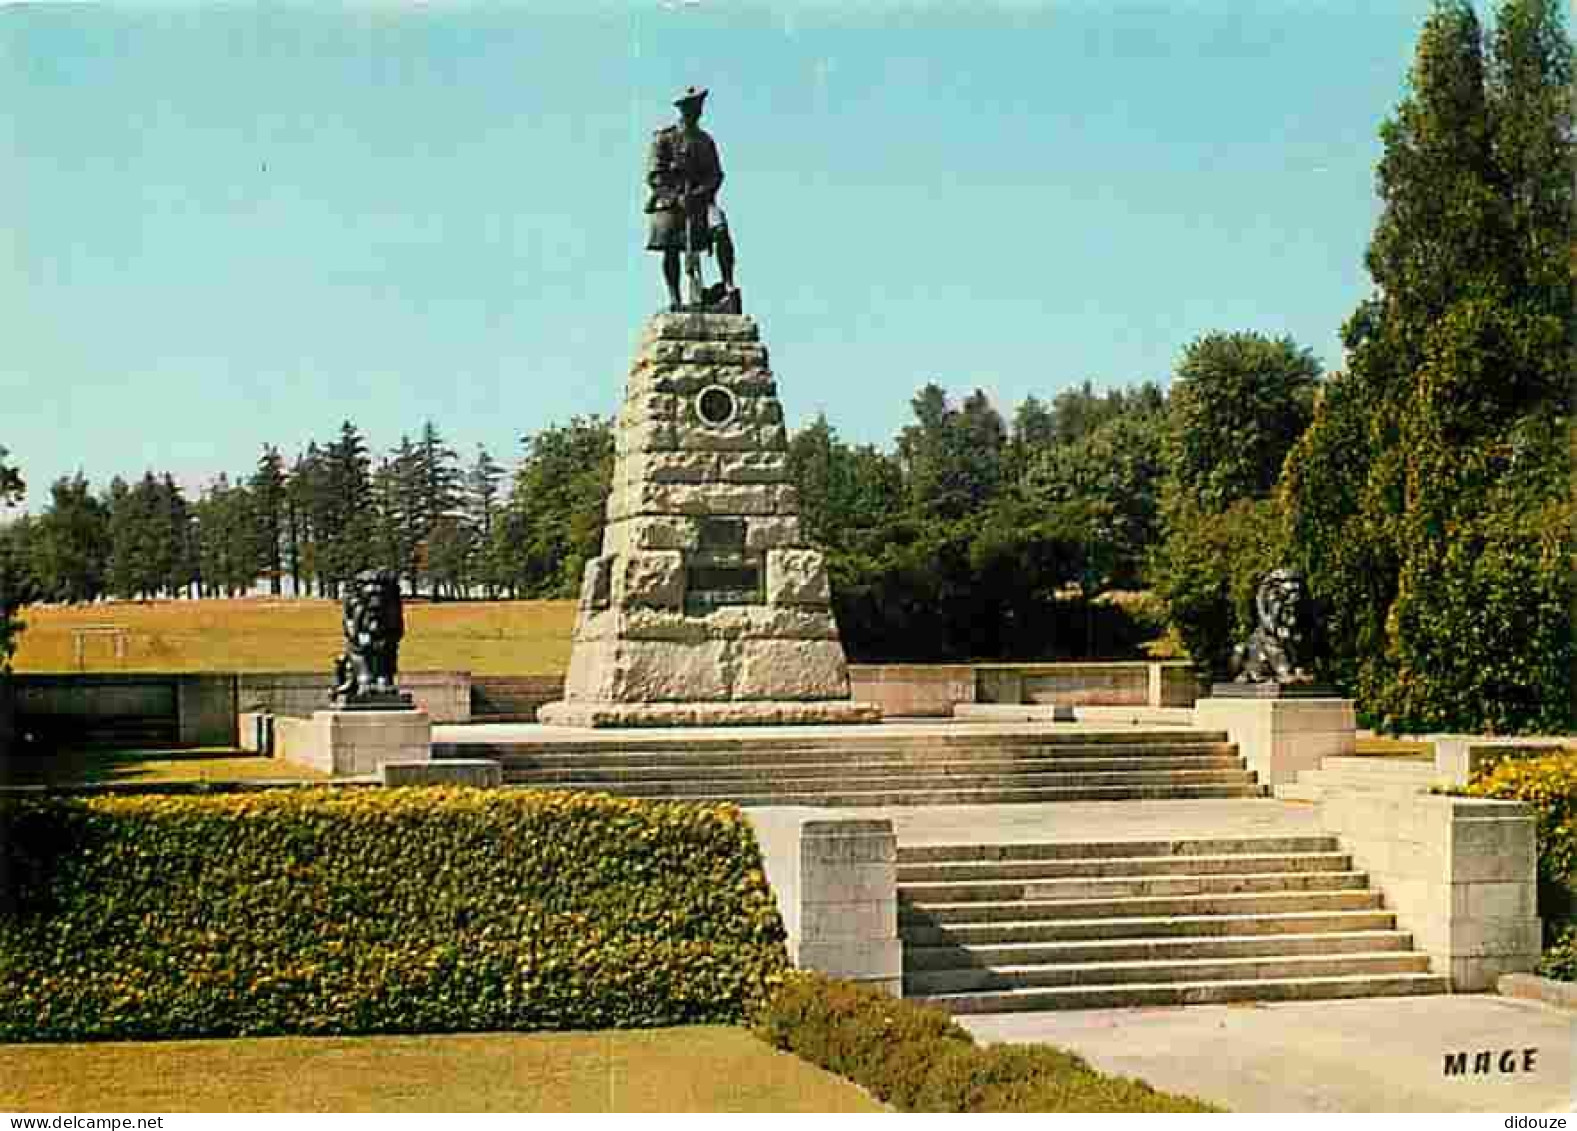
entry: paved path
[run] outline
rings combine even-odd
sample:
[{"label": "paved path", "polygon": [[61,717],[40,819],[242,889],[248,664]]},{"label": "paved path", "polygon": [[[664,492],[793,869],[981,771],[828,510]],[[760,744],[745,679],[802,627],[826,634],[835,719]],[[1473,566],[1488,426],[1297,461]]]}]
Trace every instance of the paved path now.
[{"label": "paved path", "polygon": [[[1185,1093],[1238,1112],[1378,1112],[1409,1111],[1543,1113],[1577,1111],[1577,1012],[1493,995],[1466,994],[1434,997],[982,1015],[958,1019],[983,1042],[1045,1042],[1074,1051],[1105,1072],[1141,1078],[1158,1088]],[[1468,1052],[1466,1074],[1445,1075],[1447,1053]],[[1492,1072],[1474,1074],[1475,1053],[1491,1051]],[[1514,1050],[1515,1072],[1501,1073],[1496,1066],[1505,1050]],[[1532,1072],[1522,1071],[1523,1049],[1535,1049]]]}]

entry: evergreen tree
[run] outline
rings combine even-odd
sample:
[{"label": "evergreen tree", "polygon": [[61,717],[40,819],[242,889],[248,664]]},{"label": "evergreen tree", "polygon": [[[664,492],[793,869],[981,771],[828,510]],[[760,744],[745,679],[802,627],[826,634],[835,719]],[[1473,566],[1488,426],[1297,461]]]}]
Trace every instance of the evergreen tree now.
[{"label": "evergreen tree", "polygon": [[1455,0],[1437,5],[1421,32],[1407,96],[1381,130],[1385,151],[1377,173],[1383,206],[1366,259],[1377,288],[1345,327],[1349,370],[1326,389],[1309,432],[1288,461],[1283,496],[1294,541],[1316,591],[1331,607],[1338,676],[1357,687],[1362,707],[1384,725],[1424,729],[1563,729],[1571,721],[1571,581],[1565,385],[1572,368],[1570,233],[1573,175],[1570,47],[1555,6],[1545,0],[1514,0],[1501,4],[1489,51],[1471,5]]},{"label": "evergreen tree", "polygon": [[499,508],[500,486],[505,470],[496,463],[482,445],[478,444],[476,458],[465,474],[463,489],[464,503],[472,533],[473,577],[481,585],[484,595],[491,599],[500,583],[501,571],[492,554],[494,521]]},{"label": "evergreen tree", "polygon": [[287,539],[287,478],[283,459],[275,446],[265,445],[249,484],[254,524],[251,537],[256,550],[255,567],[258,573],[268,579],[270,593],[278,597],[282,591],[284,549]]},{"label": "evergreen tree", "polygon": [[377,548],[374,536],[376,525],[371,479],[371,463],[365,440],[352,422],[345,420],[337,437],[324,451],[325,476],[320,503],[322,507],[319,549],[323,560],[320,575],[327,583],[329,596],[338,597],[341,585],[377,561]]},{"label": "evergreen tree", "polygon": [[[9,673],[11,657],[16,647],[16,638],[23,627],[14,615],[22,603],[25,588],[23,560],[18,544],[22,540],[14,532],[15,523],[0,529],[0,556],[0,678]],[[7,449],[0,445],[0,506],[8,506],[21,501],[25,490],[25,484],[19,471],[6,462]]]},{"label": "evergreen tree", "polygon": [[[432,422],[427,421],[415,449],[416,507],[416,529],[424,563],[423,577],[431,583],[436,598],[436,582],[433,571],[431,539],[441,523],[446,519],[455,517],[461,506],[461,476],[455,452],[446,445]],[[452,531],[446,551],[452,558],[455,549]]]},{"label": "evergreen tree", "polygon": [[59,479],[51,486],[51,503],[34,524],[28,566],[41,594],[46,600],[77,603],[95,600],[105,592],[109,536],[109,513],[106,504],[94,495],[88,482],[81,473]]}]

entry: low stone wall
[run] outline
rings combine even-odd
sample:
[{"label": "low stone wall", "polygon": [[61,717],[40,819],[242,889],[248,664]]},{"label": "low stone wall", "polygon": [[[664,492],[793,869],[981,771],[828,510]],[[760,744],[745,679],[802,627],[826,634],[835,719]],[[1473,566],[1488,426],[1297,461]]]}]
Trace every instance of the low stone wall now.
[{"label": "low stone wall", "polygon": [[121,743],[151,741],[193,746],[235,744],[237,703],[233,676],[226,674],[124,673],[82,673],[78,674],[18,674],[12,676],[16,728],[58,743],[93,742]]},{"label": "low stone wall", "polygon": [[563,699],[564,679],[563,675],[530,675],[526,676],[472,676],[470,684],[470,717],[476,720],[491,718],[518,721],[535,721],[540,706]]},{"label": "low stone wall", "polygon": [[956,704],[974,703],[976,690],[975,669],[970,665],[873,664],[848,666],[852,700],[857,702],[877,704],[885,717],[950,717]]},{"label": "low stone wall", "polygon": [[[314,712],[330,708],[331,679],[328,673],[275,672],[271,673],[242,673],[235,676],[237,701],[242,712],[267,711],[276,715],[309,718]],[[401,671],[396,678],[400,689],[411,694],[413,701],[437,723],[468,722],[471,718],[471,675],[462,671]]]},{"label": "low stone wall", "polygon": [[1321,826],[1338,838],[1396,914],[1399,927],[1411,933],[1416,947],[1429,954],[1435,971],[1447,974],[1458,993],[1492,990],[1501,974],[1533,972],[1540,957],[1541,933],[1536,908],[1536,868],[1535,817],[1530,807],[1520,802],[1421,794],[1399,790],[1332,791],[1319,801]]},{"label": "low stone wall", "polygon": [[1492,759],[1527,753],[1535,754],[1563,748],[1572,741],[1564,738],[1510,737],[1490,737],[1466,735],[1434,735],[1435,767],[1438,775],[1456,785],[1466,785],[1481,766]]},{"label": "low stone wall", "polygon": [[974,664],[976,683],[974,702],[1004,704],[1052,704],[1066,706],[1119,706],[1190,707],[1201,692],[1201,685],[1191,666],[1183,662],[1114,662],[1025,664]]},{"label": "low stone wall", "polygon": [[760,844],[767,876],[788,934],[788,954],[794,966],[876,986],[897,997],[902,993],[902,944],[897,932],[896,839],[890,819],[845,819],[828,810],[811,808],[758,808],[745,811]]}]

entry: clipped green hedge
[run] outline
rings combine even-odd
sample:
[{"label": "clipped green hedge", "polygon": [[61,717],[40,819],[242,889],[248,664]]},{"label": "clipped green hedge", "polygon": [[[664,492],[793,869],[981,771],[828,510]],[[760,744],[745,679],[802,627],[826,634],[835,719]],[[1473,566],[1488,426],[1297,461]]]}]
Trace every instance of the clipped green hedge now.
[{"label": "clipped green hedge", "polygon": [[607,1028],[740,1021],[786,968],[784,934],[752,834],[737,808],[628,801],[600,795],[454,789],[297,790],[232,796],[0,800],[0,1041],[199,1036]]},{"label": "clipped green hedge", "polygon": [[1465,791],[1470,795],[1524,801],[1535,811],[1538,851],[1538,910],[1544,922],[1545,946],[1540,972],[1552,978],[1577,982],[1577,749],[1569,748],[1521,752],[1515,750],[1478,772]]},{"label": "clipped green hedge", "polygon": [[764,1041],[863,1086],[881,1100],[904,1112],[1208,1112],[1218,1110],[1193,1099],[1157,1091],[1139,1080],[1101,1075],[1076,1055],[1045,1045],[976,1046],[970,1034],[940,1010],[893,998],[878,990],[810,972],[790,972],[756,1017],[755,1030]]}]

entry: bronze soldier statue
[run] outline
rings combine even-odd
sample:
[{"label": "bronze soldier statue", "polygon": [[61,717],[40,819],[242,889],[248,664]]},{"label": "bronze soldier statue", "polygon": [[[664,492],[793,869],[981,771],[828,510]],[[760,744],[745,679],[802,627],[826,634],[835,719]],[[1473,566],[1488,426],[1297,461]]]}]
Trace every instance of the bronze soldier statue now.
[{"label": "bronze soldier statue", "polygon": [[[714,139],[698,126],[707,90],[690,87],[674,101],[682,122],[656,131],[650,148],[646,178],[650,193],[645,209],[650,218],[647,250],[663,252],[663,269],[672,311],[687,309],[740,313],[740,296],[734,281],[735,249],[728,230],[726,217],[715,199],[724,177]],[[710,288],[703,287],[700,255],[715,250],[722,282]],[[687,307],[680,295],[680,256],[683,251],[690,301]]]}]

